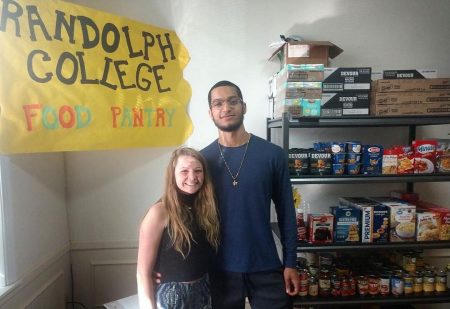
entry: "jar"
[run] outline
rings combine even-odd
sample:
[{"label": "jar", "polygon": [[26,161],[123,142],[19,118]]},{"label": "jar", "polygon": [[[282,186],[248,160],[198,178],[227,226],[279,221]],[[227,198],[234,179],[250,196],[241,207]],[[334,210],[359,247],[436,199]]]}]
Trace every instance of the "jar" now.
[{"label": "jar", "polygon": [[389,295],[390,293],[390,275],[385,273],[381,275],[380,280],[380,294],[384,296]]},{"label": "jar", "polygon": [[349,295],[354,296],[356,293],[356,282],[353,276],[351,274],[348,278],[350,290],[349,293]]},{"label": "jar", "polygon": [[403,256],[403,269],[407,272],[415,272],[416,270],[416,256],[412,253],[408,253]]},{"label": "jar", "polygon": [[404,293],[405,295],[409,295],[413,294],[414,290],[413,289],[414,278],[410,275],[409,274],[405,274],[403,278],[404,280]]},{"label": "jar", "polygon": [[369,277],[368,275],[368,293],[371,295],[377,295],[379,294],[380,286],[380,279],[379,277],[374,275],[370,275]]},{"label": "jar", "polygon": [[357,283],[358,291],[359,295],[363,296],[368,294],[368,284],[367,277],[362,275],[357,278]]},{"label": "jar", "polygon": [[330,295],[331,285],[331,281],[330,277],[329,272],[327,269],[324,269],[320,271],[319,280],[319,295],[322,296],[326,296]]},{"label": "jar", "polygon": [[426,271],[424,275],[423,290],[424,293],[433,293],[435,290],[435,275],[433,271],[429,270],[427,271]]},{"label": "jar", "polygon": [[308,268],[310,275],[312,275],[317,276],[318,274],[318,268],[316,264],[315,263],[311,263],[308,267]]},{"label": "jar", "polygon": [[450,263],[448,263],[446,268],[447,284],[447,289],[450,289]]},{"label": "jar", "polygon": [[418,271],[416,271],[413,276],[414,280],[413,287],[414,293],[422,293],[423,291],[423,276],[422,272]]},{"label": "jar", "polygon": [[397,296],[402,295],[403,295],[404,291],[404,282],[403,277],[396,275],[394,275],[391,280],[391,290],[392,294]]},{"label": "jar", "polygon": [[319,267],[320,269],[325,268],[329,268],[332,266],[333,262],[333,258],[332,254],[328,253],[320,253],[319,256]]},{"label": "jar", "polygon": [[446,291],[447,289],[447,273],[441,270],[436,274],[435,281],[435,290],[437,293],[441,293]]},{"label": "jar", "polygon": [[336,296],[340,296],[341,294],[341,279],[338,275],[334,274],[333,274],[330,281],[331,283],[331,295]]},{"label": "jar", "polygon": [[318,281],[317,277],[313,276],[310,276],[309,281],[309,289],[308,293],[309,295],[314,297],[318,295],[319,288],[318,285]]},{"label": "jar", "polygon": [[349,282],[347,276],[346,277],[345,275],[341,277],[341,295],[344,297],[346,297],[350,295],[350,287]]},{"label": "jar", "polygon": [[300,284],[306,285],[308,282],[308,271],[305,269],[298,269],[297,271],[299,275]]}]

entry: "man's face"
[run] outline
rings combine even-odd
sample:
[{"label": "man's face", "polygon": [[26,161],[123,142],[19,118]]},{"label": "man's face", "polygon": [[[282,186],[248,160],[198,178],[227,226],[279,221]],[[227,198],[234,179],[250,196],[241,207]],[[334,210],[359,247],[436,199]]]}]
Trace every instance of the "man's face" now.
[{"label": "man's face", "polygon": [[222,86],[216,88],[211,91],[211,104],[209,112],[210,116],[217,128],[223,131],[228,132],[235,131],[240,128],[243,123],[244,115],[246,111],[246,105],[239,97],[234,87],[228,86]]}]

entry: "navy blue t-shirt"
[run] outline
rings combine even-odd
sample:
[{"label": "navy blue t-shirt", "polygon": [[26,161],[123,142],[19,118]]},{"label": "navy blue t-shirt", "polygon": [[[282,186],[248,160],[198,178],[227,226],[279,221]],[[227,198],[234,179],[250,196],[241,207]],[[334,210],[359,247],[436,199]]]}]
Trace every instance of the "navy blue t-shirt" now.
[{"label": "navy blue t-shirt", "polygon": [[[270,206],[273,199],[277,215],[283,248],[283,266],[296,268],[296,224],[292,190],[289,175],[286,154],[282,148],[252,134],[248,147],[245,159],[237,179],[238,185],[233,187],[233,181],[221,157],[217,139],[201,151],[207,161],[213,180],[220,210],[221,230],[221,241],[215,265],[221,270],[236,272],[254,272],[274,269],[282,266],[279,260],[270,224]],[[221,146],[224,157],[234,177],[238,170],[246,148],[245,144],[238,147],[227,147]]]}]

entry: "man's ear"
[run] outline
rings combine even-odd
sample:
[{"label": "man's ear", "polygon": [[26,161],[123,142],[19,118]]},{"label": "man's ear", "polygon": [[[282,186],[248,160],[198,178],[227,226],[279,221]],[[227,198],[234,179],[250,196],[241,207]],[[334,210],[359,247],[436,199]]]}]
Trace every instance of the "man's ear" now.
[{"label": "man's ear", "polygon": [[208,113],[210,118],[213,119],[212,113],[210,108],[209,110],[208,108]]},{"label": "man's ear", "polygon": [[247,110],[246,105],[246,103],[242,103],[243,105],[243,114],[246,114]]}]

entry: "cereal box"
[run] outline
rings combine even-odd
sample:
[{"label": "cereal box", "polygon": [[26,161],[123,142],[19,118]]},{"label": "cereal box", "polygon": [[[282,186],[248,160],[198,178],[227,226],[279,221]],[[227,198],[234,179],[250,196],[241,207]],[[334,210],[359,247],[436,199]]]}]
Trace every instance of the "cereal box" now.
[{"label": "cereal box", "polygon": [[416,214],[417,218],[417,223],[416,228],[417,232],[416,241],[439,241],[440,225],[441,225],[439,213],[431,211],[418,210]]},{"label": "cereal box", "polygon": [[328,213],[323,213],[321,214],[310,214],[308,217],[308,231],[309,229],[308,239],[310,243],[333,243],[333,224],[334,218],[332,214]]}]

